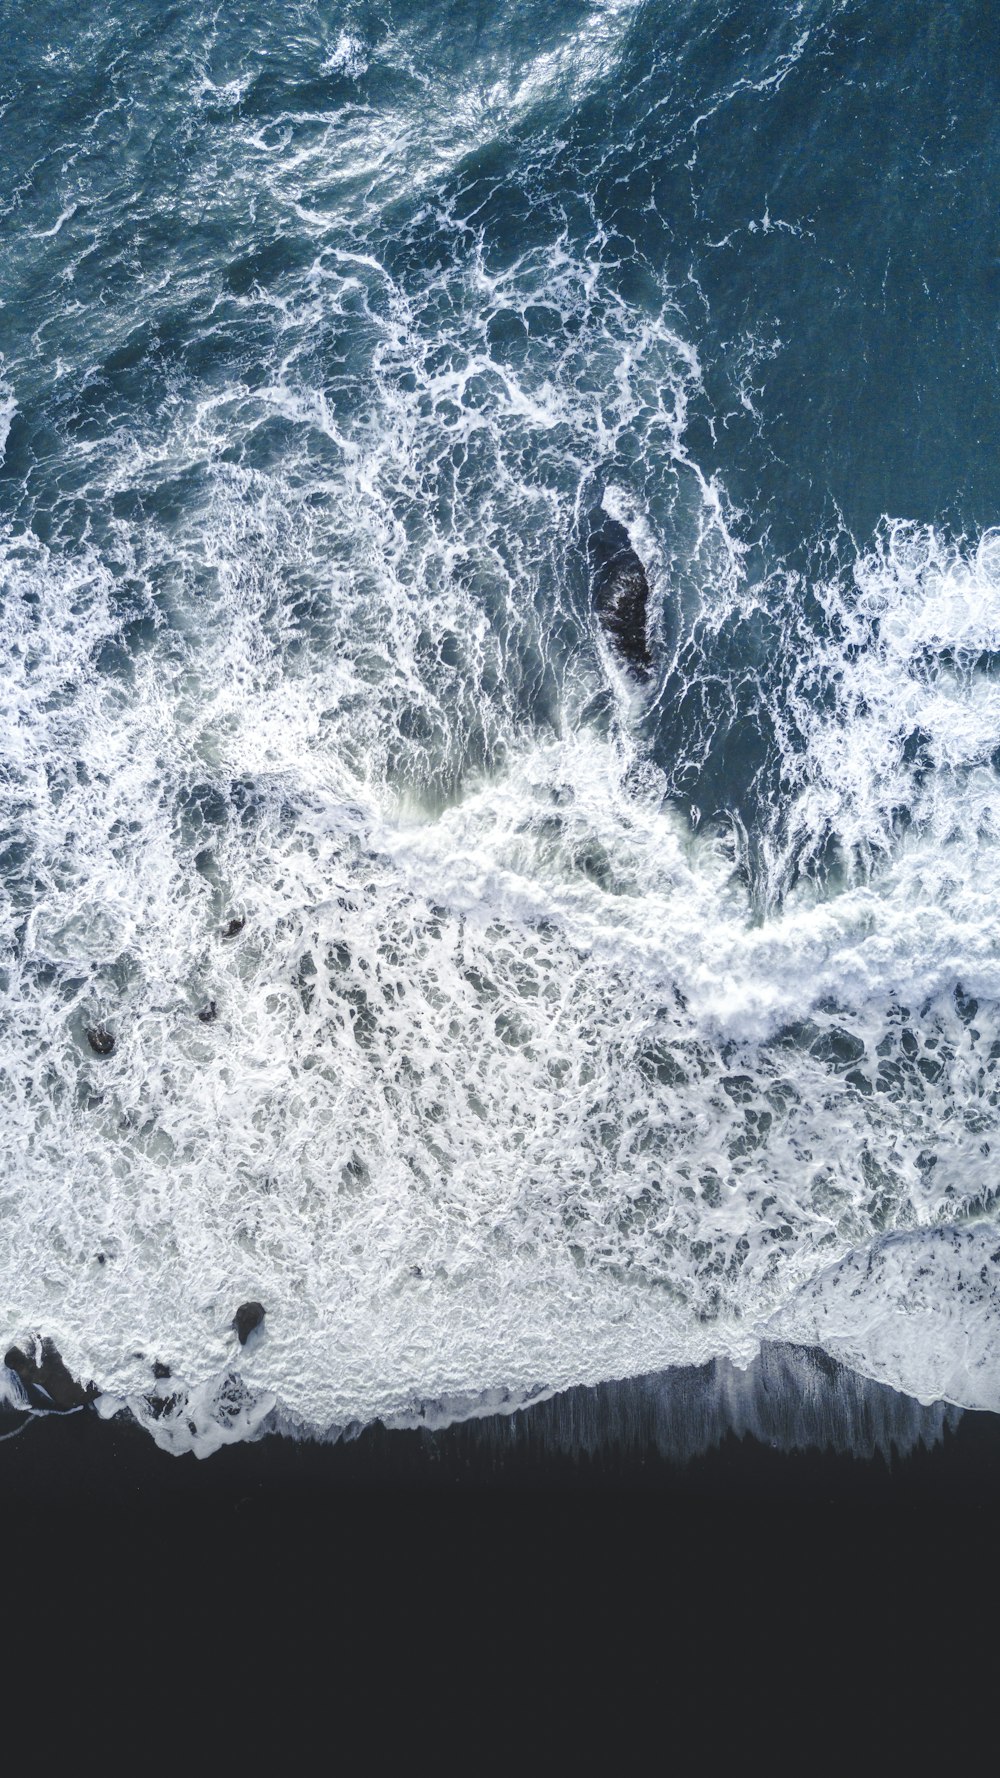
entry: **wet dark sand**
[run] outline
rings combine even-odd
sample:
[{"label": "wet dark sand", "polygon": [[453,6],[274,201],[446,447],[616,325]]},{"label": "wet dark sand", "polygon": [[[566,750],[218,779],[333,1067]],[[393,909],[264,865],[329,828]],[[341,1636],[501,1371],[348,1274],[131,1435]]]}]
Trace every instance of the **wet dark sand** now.
[{"label": "wet dark sand", "polygon": [[371,1428],[335,1441],[299,1440],[276,1434],[222,1448],[206,1459],[162,1452],[126,1412],[103,1422],[92,1409],[38,1416],[8,1415],[0,1429],[12,1435],[0,1442],[0,1501],[20,1517],[178,1519],[230,1515],[246,1523],[348,1512],[406,1510],[492,1512],[532,1498],[582,1507],[606,1497],[628,1498],[634,1511],[739,1513],[771,1507],[840,1513],[861,1509],[907,1514],[966,1513],[988,1517],[1000,1510],[1000,1416],[920,1405],[814,1354],[771,1346],[748,1373],[717,1365],[570,1391],[513,1413],[488,1415],[435,1430]]},{"label": "wet dark sand", "polygon": [[[224,1742],[232,1721],[284,1724],[307,1692],[323,1723],[364,1712],[369,1734],[393,1726],[441,1735],[471,1707],[478,1721],[516,1721],[518,1736],[559,1717],[584,1737],[595,1710],[627,1724],[648,1711],[684,1713],[694,1696],[709,1699],[705,1733],[733,1717],[733,1687],[761,1686],[739,1723],[783,1711],[793,1691],[842,1714],[899,1659],[930,1673],[956,1634],[965,1660],[984,1652],[977,1602],[991,1598],[1000,1504],[1000,1416],[913,1417],[904,1402],[819,1369],[808,1412],[775,1389],[773,1365],[764,1397],[726,1397],[730,1422],[757,1417],[757,1436],[732,1430],[682,1460],[663,1452],[680,1436],[696,1445],[719,1433],[718,1399],[701,1375],[575,1391],[518,1415],[427,1432],[372,1428],[353,1440],[325,1445],[273,1436],[223,1449],[207,1460],[166,1455],[126,1416],[103,1423],[91,1409],[33,1420],[0,1445],[0,1503],[7,1624],[21,1649],[39,1651],[42,1694],[59,1698],[71,1677],[86,1674],[84,1707],[130,1682],[145,1733],[198,1695],[216,1711]],[[909,1440],[908,1455],[778,1447],[778,1439],[815,1428],[817,1414],[833,1440]]]}]

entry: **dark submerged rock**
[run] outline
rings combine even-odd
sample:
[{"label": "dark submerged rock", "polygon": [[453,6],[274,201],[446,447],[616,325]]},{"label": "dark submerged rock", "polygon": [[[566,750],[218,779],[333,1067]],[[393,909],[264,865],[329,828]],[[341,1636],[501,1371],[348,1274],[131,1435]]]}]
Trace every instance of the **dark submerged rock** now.
[{"label": "dark submerged rock", "polygon": [[161,1395],[151,1394],[144,1398],[151,1417],[158,1420],[165,1414],[169,1414],[175,1409],[180,1398],[175,1394]]},{"label": "dark submerged rock", "polygon": [[214,1021],[217,1015],[217,1003],[213,998],[198,1010],[197,1016],[200,1021],[207,1024]]},{"label": "dark submerged rock", "polygon": [[591,570],[593,603],[601,624],[617,652],[642,678],[648,678],[652,665],[648,636],[649,584],[644,566],[632,546],[627,529],[616,520],[605,517],[591,533],[588,549]]},{"label": "dark submerged rock", "polygon": [[170,1366],[165,1364],[160,1361],[155,1361],[152,1368],[155,1380],[164,1380],[171,1378],[171,1371]]},{"label": "dark submerged rock", "polygon": [[83,1385],[72,1377],[53,1342],[47,1338],[40,1342],[40,1356],[29,1355],[15,1345],[4,1354],[4,1364],[17,1375],[28,1395],[31,1405],[67,1411],[89,1404],[99,1392],[94,1382]]},{"label": "dark submerged rock", "polygon": [[250,1336],[263,1322],[265,1315],[265,1308],[258,1302],[252,1301],[241,1305],[238,1309],[231,1325],[235,1331],[241,1345],[245,1345]]},{"label": "dark submerged rock", "polygon": [[102,1025],[97,1025],[87,1029],[87,1038],[91,1048],[96,1054],[103,1057],[111,1054],[115,1047],[115,1037]]},{"label": "dark submerged rock", "polygon": [[236,936],[245,928],[245,917],[233,917],[228,922],[224,929],[223,936],[228,939]]}]

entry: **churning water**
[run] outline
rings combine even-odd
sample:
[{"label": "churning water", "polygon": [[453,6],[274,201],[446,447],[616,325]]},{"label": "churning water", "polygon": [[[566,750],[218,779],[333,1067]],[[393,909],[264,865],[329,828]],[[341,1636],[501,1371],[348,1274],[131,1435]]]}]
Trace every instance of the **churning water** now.
[{"label": "churning water", "polygon": [[[857,0],[588,0],[199,6],[138,0],[2,3],[0,246],[0,814],[0,1330],[7,1344],[46,1334],[110,1412],[127,1401],[163,1444],[206,1451],[267,1424],[316,1429],[481,1406],[712,1359],[746,1367],[768,1340],[819,1348],[919,1400],[1000,1409],[997,1176],[1000,1033],[1000,542],[996,471],[996,26],[984,2],[923,9]],[[594,597],[595,540],[611,536],[645,575],[648,671],[631,665]],[[240,1352],[229,1324],[244,1299],[266,1305],[265,1328]]]}]

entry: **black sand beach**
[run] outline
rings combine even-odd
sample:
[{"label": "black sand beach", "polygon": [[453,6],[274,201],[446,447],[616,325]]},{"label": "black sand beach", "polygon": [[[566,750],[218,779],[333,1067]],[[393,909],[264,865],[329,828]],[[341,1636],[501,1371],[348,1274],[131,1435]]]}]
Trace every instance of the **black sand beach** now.
[{"label": "black sand beach", "polygon": [[922,1405],[860,1377],[819,1353],[772,1345],[745,1374],[718,1364],[567,1391],[511,1413],[489,1414],[433,1430],[374,1425],[335,1439],[292,1438],[278,1433],[225,1447],[206,1459],[162,1452],[126,1411],[104,1422],[92,1408],[42,1415],[7,1414],[0,1444],[0,1501],[18,1515],[175,1517],[209,1511],[263,1524],[270,1518],[328,1513],[335,1502],[357,1513],[378,1502],[412,1496],[429,1512],[439,1503],[490,1513],[499,1502],[551,1497],[580,1503],[619,1494],[634,1503],[698,1510],[821,1507],[842,1513],[856,1508],[911,1513],[958,1510],[990,1517],[1000,1506],[1000,1416]]},{"label": "black sand beach", "polygon": [[[11,1621],[44,1652],[42,1694],[79,1684],[88,1711],[113,1671],[144,1724],[172,1698],[207,1700],[222,1748],[248,1712],[287,1751],[302,1704],[323,1724],[331,1711],[385,1730],[454,1732],[468,1711],[513,1714],[521,1736],[568,1714],[576,1734],[620,1711],[630,1724],[669,1708],[673,1733],[710,1699],[712,1742],[794,1693],[839,1721],[870,1653],[886,1673],[901,1663],[936,1663],[985,1598],[998,1542],[1000,1416],[921,1410],[808,1354],[790,1373],[783,1349],[773,1350],[764,1384],[782,1374],[784,1390],[770,1397],[761,1383],[709,1423],[732,1380],[690,1373],[579,1390],[520,1412],[429,1431],[374,1428],[332,1444],[270,1436],[199,1459],[166,1455],[126,1414],[104,1423],[92,1408],[37,1418],[0,1444],[0,1510],[6,1530],[4,1572]],[[958,1637],[966,1664],[988,1653],[989,1639]]]}]

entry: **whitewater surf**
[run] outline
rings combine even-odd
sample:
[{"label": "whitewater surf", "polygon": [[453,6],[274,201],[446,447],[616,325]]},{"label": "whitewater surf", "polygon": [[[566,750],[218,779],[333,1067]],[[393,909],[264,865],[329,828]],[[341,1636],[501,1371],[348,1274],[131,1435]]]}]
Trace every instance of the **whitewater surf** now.
[{"label": "whitewater surf", "polygon": [[[5,1400],[24,1408],[46,1339],[106,1417],[128,1408],[166,1449],[201,1453],[256,1434],[444,1421],[682,1365],[743,1374],[775,1346],[818,1350],[919,1403],[1000,1411],[996,1142],[1000,1003],[1000,515],[981,386],[989,335],[976,304],[977,106],[958,103],[953,52],[975,62],[976,8],[913,29],[907,9],[847,3],[464,5],[249,4],[236,16],[83,0],[68,38],[56,5],[3,15],[0,225],[0,944],[0,1325]],[[263,1309],[244,1342],[237,1315]]]}]

